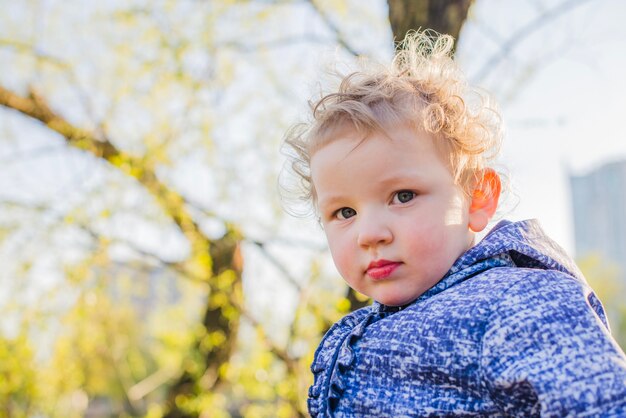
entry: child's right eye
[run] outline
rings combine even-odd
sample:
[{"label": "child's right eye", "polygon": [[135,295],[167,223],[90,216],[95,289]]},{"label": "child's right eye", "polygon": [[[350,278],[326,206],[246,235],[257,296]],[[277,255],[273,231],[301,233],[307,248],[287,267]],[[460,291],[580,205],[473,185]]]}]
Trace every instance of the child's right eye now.
[{"label": "child's right eye", "polygon": [[339,219],[347,219],[352,217],[356,215],[356,211],[354,209],[347,207],[346,207],[339,209],[336,213],[336,217]]}]

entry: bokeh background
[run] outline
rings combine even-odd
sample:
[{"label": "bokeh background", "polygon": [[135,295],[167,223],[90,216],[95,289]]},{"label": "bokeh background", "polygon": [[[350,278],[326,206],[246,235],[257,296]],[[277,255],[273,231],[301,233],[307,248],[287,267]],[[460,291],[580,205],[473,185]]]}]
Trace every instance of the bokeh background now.
[{"label": "bokeh background", "polygon": [[277,179],[285,160],[279,150],[285,129],[306,117],[307,101],[333,82],[328,71],[349,72],[360,57],[387,62],[406,30],[429,27],[452,34],[458,39],[456,57],[472,82],[494,93],[501,106],[507,131],[498,168],[508,176],[508,194],[498,216],[511,219],[538,218],[548,233],[572,254],[609,311],[614,336],[626,347],[626,225],[626,142],[624,136],[626,73],[626,3],[620,0],[122,0],[100,2],[42,0],[0,1],[0,417],[306,417],[306,394],[312,378],[307,369],[321,335],[338,317],[369,302],[346,288],[333,266],[315,218],[293,218],[282,209]]}]

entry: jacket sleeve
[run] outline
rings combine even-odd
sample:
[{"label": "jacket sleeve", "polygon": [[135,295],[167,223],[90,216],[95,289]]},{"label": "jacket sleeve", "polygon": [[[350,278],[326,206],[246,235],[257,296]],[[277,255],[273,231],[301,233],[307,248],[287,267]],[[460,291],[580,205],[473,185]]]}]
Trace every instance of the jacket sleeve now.
[{"label": "jacket sleeve", "polygon": [[504,294],[491,313],[483,338],[481,360],[482,376],[492,399],[506,415],[559,417],[566,416],[626,416],[626,357],[612,337],[602,320],[604,316],[591,290],[584,284],[561,272],[521,269],[526,272]]}]

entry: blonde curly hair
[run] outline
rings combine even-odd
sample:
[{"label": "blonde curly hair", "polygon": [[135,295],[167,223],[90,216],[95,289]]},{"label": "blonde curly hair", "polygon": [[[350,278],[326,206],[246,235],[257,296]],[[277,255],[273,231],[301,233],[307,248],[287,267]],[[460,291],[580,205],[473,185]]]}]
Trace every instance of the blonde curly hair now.
[{"label": "blonde curly hair", "polygon": [[299,199],[315,206],[316,196],[310,173],[310,163],[312,155],[348,127],[364,134],[364,138],[371,132],[385,132],[389,128],[406,122],[417,129],[422,128],[433,136],[442,146],[455,181],[467,195],[471,194],[483,171],[496,156],[499,150],[502,136],[502,125],[498,110],[490,95],[479,89],[468,85],[464,75],[452,57],[454,41],[450,35],[442,35],[430,30],[408,33],[404,40],[399,43],[391,66],[362,66],[361,70],[343,77],[337,91],[322,96],[319,100],[310,103],[312,120],[308,123],[300,123],[291,128],[286,135],[284,142],[289,164],[287,168],[299,178],[296,194]]}]

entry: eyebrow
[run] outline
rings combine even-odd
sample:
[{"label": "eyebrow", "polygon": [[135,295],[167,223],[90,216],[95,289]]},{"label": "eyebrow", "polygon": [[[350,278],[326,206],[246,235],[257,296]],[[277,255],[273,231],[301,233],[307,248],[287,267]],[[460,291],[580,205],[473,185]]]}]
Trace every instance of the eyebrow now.
[{"label": "eyebrow", "polygon": [[408,174],[392,175],[388,177],[383,177],[379,180],[377,182],[384,186],[391,185],[398,183],[416,183],[421,184],[424,180],[424,172],[419,172],[413,171]]},{"label": "eyebrow", "polygon": [[413,171],[410,173],[406,174],[392,175],[385,177],[381,176],[381,180],[379,180],[383,183],[389,183],[401,181],[408,181],[413,180],[417,177],[421,177],[422,175],[423,174]]},{"label": "eyebrow", "polygon": [[321,209],[325,209],[329,207],[335,206],[345,199],[345,197],[341,195],[333,195],[323,199],[319,199],[319,195],[318,198],[318,207]]}]

